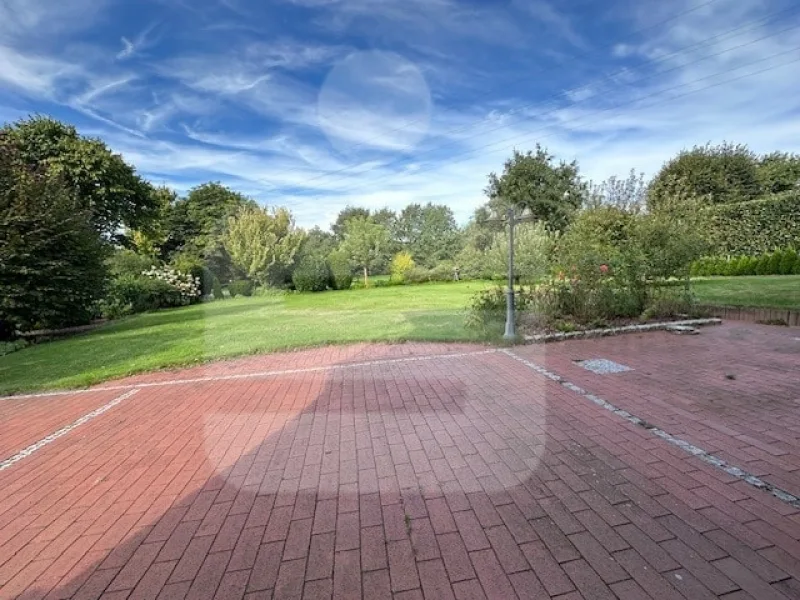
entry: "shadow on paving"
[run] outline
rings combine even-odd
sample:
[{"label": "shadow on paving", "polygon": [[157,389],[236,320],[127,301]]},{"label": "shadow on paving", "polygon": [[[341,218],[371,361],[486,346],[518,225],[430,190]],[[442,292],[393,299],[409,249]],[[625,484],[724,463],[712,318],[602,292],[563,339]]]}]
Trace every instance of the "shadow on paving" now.
[{"label": "shadow on paving", "polygon": [[[594,598],[613,597],[611,585],[622,582],[635,591],[631,573],[648,567],[622,536],[605,522],[635,531],[634,522],[659,539],[676,541],[661,517],[674,518],[654,498],[667,492],[638,475],[585,434],[563,407],[547,406],[545,383],[500,353],[454,359],[441,359],[338,370],[315,375],[232,386],[229,400],[203,416],[203,427],[193,426],[190,445],[203,448],[205,470],[214,474],[191,478],[192,491],[177,498],[126,539],[53,588],[34,586],[20,598],[241,598],[252,592],[276,598],[329,597],[379,598],[422,587],[426,597],[451,598],[454,591],[497,598],[556,596],[579,589]],[[677,578],[650,573],[666,593],[704,588],[683,566],[662,550],[658,569],[682,574]],[[719,571],[709,584],[716,595],[740,589]],[[157,507],[163,489],[143,490]],[[161,460],[167,469],[174,456]],[[360,360],[375,359],[366,351]]]}]

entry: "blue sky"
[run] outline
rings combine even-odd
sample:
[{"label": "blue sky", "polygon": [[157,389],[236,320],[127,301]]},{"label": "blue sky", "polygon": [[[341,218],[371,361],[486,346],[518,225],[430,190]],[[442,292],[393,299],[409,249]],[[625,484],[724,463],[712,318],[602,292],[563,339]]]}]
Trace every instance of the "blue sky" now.
[{"label": "blue sky", "polygon": [[300,226],[327,225],[346,204],[399,209],[411,202],[448,203],[463,223],[482,201],[487,173],[499,169],[514,148],[525,150],[540,142],[559,158],[578,160],[584,176],[597,180],[635,170],[651,175],[668,158],[686,146],[726,140],[747,143],[756,151],[800,151],[800,5],[790,0],[486,0],[0,0],[0,122],[40,112],[77,124],[82,133],[100,136],[150,180],[183,191],[202,181],[218,180],[267,204],[290,206]]}]

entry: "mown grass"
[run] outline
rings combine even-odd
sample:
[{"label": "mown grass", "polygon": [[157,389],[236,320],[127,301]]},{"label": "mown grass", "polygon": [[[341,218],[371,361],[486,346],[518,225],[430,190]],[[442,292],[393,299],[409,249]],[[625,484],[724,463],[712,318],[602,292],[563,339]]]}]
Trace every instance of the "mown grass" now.
[{"label": "mown grass", "polygon": [[0,358],[0,394],[49,389],[76,388],[136,373],[230,357],[321,345],[371,341],[476,341],[478,335],[464,327],[464,311],[472,294],[489,284],[481,282],[452,283],[376,288],[316,294],[291,294],[268,297],[239,298],[129,317],[88,334],[35,346]]},{"label": "mown grass", "polygon": [[800,308],[800,276],[790,276],[757,276],[719,277],[698,279],[693,282],[698,299],[701,303],[722,306],[746,306],[751,307]]},{"label": "mown grass", "polygon": [[[0,357],[0,394],[80,387],[136,373],[205,362],[224,358],[330,344],[377,341],[478,341],[479,335],[463,327],[465,309],[473,293],[492,284],[484,282],[449,283],[375,288],[316,294],[291,294],[267,297],[241,298],[134,316],[111,324],[89,334],[35,346]],[[800,308],[800,276],[736,277],[699,279],[693,284],[700,302],[719,305]]]}]

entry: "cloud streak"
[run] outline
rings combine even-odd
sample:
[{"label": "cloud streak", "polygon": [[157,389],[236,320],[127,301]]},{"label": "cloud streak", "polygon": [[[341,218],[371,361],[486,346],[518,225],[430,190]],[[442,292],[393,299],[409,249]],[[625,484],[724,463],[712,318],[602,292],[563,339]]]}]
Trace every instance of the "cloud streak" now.
[{"label": "cloud streak", "polygon": [[[227,6],[212,0],[181,6],[174,0],[163,0],[132,21],[119,4],[101,3],[99,12],[90,12],[87,0],[56,5],[42,0],[7,0],[0,7],[0,115],[9,118],[39,110],[76,123],[82,132],[102,137],[155,183],[167,183],[182,191],[206,180],[219,180],[263,202],[290,206],[302,226],[327,225],[347,203],[398,209],[411,202],[448,203],[463,223],[480,202],[488,173],[499,170],[511,151],[543,143],[559,158],[578,160],[586,177],[601,179],[635,169],[652,175],[668,157],[689,145],[730,140],[748,143],[755,151],[800,151],[800,112],[793,101],[800,91],[795,75],[800,57],[800,10],[787,0],[764,6],[760,0],[682,0],[678,3],[615,1],[609,8],[587,3],[578,16],[550,0],[517,0],[491,5],[446,0],[395,2],[384,0],[293,0],[265,5],[254,0],[239,0]],[[48,7],[63,19],[51,23]]]}]

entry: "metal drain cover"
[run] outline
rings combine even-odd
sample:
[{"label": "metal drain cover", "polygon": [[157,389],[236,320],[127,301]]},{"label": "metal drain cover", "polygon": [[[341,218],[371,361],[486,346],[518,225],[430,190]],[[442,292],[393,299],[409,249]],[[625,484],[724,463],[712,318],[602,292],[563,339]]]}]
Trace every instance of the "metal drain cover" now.
[{"label": "metal drain cover", "polygon": [[580,366],[596,374],[610,374],[624,372],[633,370],[632,368],[606,359],[591,359],[587,360],[582,360],[574,361]]}]

